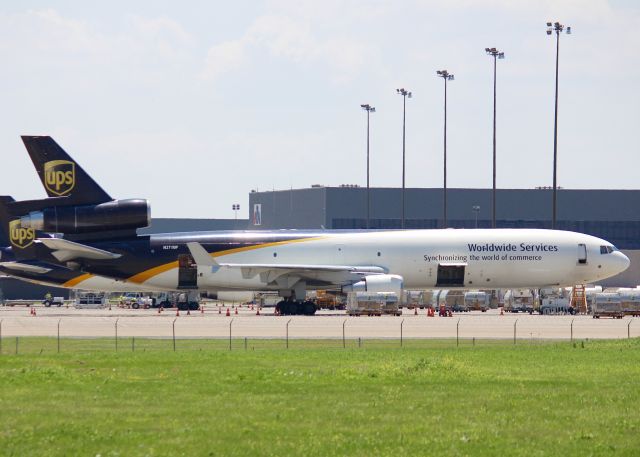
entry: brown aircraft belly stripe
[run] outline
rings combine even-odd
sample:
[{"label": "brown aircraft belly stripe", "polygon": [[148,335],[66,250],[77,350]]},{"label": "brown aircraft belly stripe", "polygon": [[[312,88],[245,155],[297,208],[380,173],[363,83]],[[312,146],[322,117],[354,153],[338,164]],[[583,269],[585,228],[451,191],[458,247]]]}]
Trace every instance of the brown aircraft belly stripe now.
[{"label": "brown aircraft belly stripe", "polygon": [[74,278],[62,284],[62,287],[70,288],[75,286],[84,281],[94,276],[95,275],[87,273],[82,275],[81,275]]},{"label": "brown aircraft belly stripe", "polygon": [[[213,257],[216,257],[231,254],[270,247],[290,244],[300,242],[322,239],[323,237],[309,237],[311,238],[306,238],[283,241],[267,243],[256,245],[247,246],[225,250],[209,254]],[[144,271],[128,278],[128,281],[141,284],[155,276],[178,267],[178,261],[174,261]]]}]

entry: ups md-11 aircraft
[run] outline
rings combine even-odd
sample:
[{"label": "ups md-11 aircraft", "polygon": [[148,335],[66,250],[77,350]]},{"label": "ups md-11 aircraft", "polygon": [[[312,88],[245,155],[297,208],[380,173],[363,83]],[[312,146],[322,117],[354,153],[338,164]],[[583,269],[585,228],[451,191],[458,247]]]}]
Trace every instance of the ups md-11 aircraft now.
[{"label": "ups md-11 aircraft", "polygon": [[[19,226],[19,220],[12,221],[9,211],[9,205],[15,202],[12,197],[0,196],[0,274],[12,276],[25,281],[47,286],[72,288],[78,281],[82,279],[84,290],[107,292],[142,292],[147,290],[139,285],[95,275],[87,280],[84,273],[57,264],[43,262],[36,259],[33,249],[33,242],[36,236],[36,232],[29,229],[24,229]],[[22,261],[17,261],[14,254],[14,249],[20,249]],[[48,236],[40,232],[38,236]],[[14,246],[23,246],[18,248]]]},{"label": "ups md-11 aircraft", "polygon": [[[10,211],[14,226],[24,230],[31,249],[26,249],[25,240],[11,238],[11,251],[18,262],[32,261],[55,265],[80,274],[64,286],[81,289],[97,276],[125,282],[147,290],[254,291],[278,291],[297,312],[310,312],[309,304],[302,303],[307,289],[340,289],[344,291],[397,291],[401,289],[459,288],[508,288],[565,286],[590,283],[618,274],[629,266],[629,259],[607,241],[588,235],[573,232],[537,229],[468,229],[357,231],[253,231],[176,233],[140,236],[135,231],[151,223],[147,200],[114,200],[49,136],[26,136],[23,140],[49,198],[30,202],[15,202]],[[63,233],[63,237],[40,236],[39,233]]]}]

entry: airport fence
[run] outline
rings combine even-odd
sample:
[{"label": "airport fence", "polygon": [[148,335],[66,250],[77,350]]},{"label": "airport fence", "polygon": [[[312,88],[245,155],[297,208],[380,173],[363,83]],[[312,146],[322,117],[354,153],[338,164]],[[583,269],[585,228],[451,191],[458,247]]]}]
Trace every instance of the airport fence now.
[{"label": "airport fence", "polygon": [[591,339],[634,338],[640,336],[640,323],[634,325],[638,319],[595,320],[585,317],[550,320],[545,317],[533,318],[478,319],[461,317],[435,319],[401,318],[336,318],[322,323],[323,317],[297,319],[271,316],[265,319],[175,318],[157,320],[141,317],[68,317],[31,319],[27,318],[0,318],[0,355],[95,351],[134,352],[145,351],[244,351],[267,350],[358,349],[425,349],[470,348],[489,346],[537,345],[552,342],[579,343]]}]

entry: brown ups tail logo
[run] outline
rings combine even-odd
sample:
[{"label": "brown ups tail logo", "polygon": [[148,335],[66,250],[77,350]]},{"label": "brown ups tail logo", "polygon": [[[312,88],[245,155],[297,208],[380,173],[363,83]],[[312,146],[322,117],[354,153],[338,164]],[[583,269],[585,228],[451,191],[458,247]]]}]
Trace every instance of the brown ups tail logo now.
[{"label": "brown ups tail logo", "polygon": [[9,223],[10,240],[12,245],[19,249],[23,249],[29,246],[34,242],[36,235],[35,230],[31,228],[23,228],[20,224],[20,220],[14,220]]},{"label": "brown ups tail logo", "polygon": [[59,196],[63,196],[69,193],[75,186],[75,164],[72,162],[64,160],[47,161],[44,165],[45,183],[45,188],[55,195]]}]

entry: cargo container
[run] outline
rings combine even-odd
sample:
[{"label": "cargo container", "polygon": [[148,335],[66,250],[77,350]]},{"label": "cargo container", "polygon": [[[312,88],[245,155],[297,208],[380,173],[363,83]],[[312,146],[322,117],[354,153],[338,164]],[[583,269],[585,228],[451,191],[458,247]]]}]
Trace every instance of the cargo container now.
[{"label": "cargo container", "polygon": [[621,318],[625,315],[620,294],[616,292],[614,293],[596,293],[593,303],[593,317],[596,318],[604,317]]},{"label": "cargo container", "polygon": [[385,314],[400,316],[402,313],[399,306],[400,302],[397,294],[393,292],[380,292],[376,293],[364,292],[350,292],[347,298],[347,314],[351,316],[360,316],[364,315],[371,316],[379,316]]},{"label": "cargo container", "polygon": [[486,312],[490,305],[491,301],[491,295],[483,291],[469,291],[464,294],[464,300],[465,306],[467,310],[479,310],[483,312]]},{"label": "cargo container", "polygon": [[535,310],[536,297],[535,293],[530,289],[510,289],[505,293],[504,300],[504,311],[516,313],[521,312],[527,312],[531,314]]},{"label": "cargo container", "polygon": [[636,289],[632,289],[628,290],[622,290],[618,292],[622,306],[622,310],[625,315],[636,316],[640,316],[640,290]]}]

